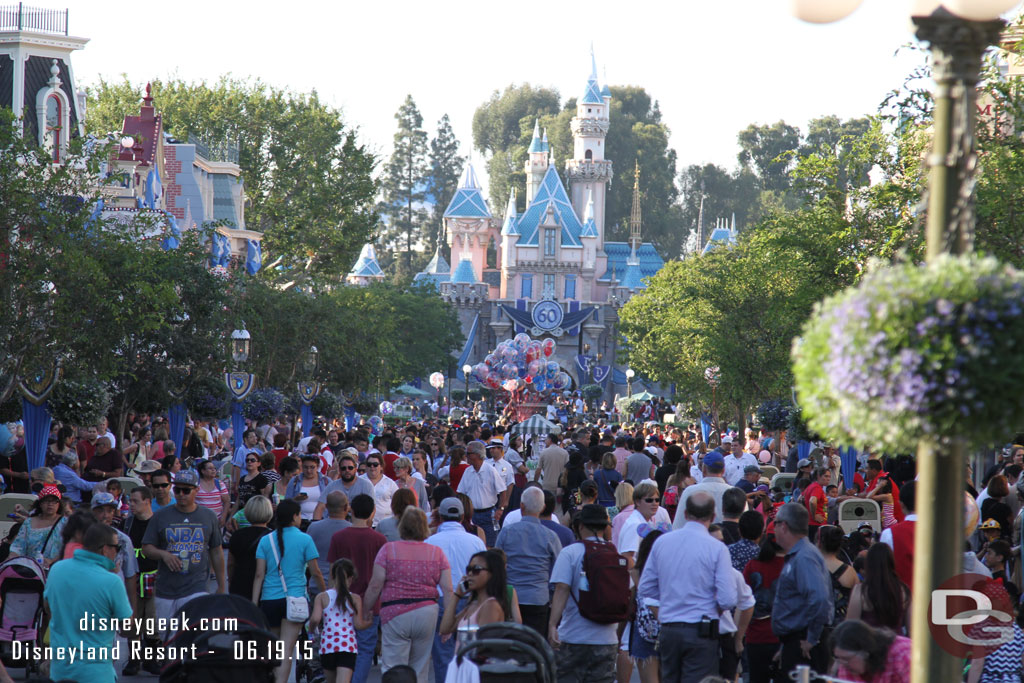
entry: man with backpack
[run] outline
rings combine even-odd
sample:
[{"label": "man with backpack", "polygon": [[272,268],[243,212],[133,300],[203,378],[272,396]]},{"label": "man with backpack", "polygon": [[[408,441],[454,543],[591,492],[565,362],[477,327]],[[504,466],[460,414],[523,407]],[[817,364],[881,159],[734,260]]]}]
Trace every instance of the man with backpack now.
[{"label": "man with backpack", "polygon": [[555,562],[550,581],[554,589],[549,620],[549,640],[556,649],[557,683],[612,683],[615,679],[618,643],[617,624],[629,619],[630,595],[628,563],[603,536],[610,523],[605,507],[589,503],[581,508],[577,520],[580,542],[564,547]]},{"label": "man with backpack", "polygon": [[[719,668],[719,614],[736,606],[739,596],[729,553],[725,545],[709,534],[708,528],[715,516],[715,499],[711,493],[698,491],[686,499],[684,512],[686,523],[680,528],[657,539],[652,548],[637,590],[638,599],[651,599],[659,602],[656,615],[660,623],[659,648],[662,681],[666,683],[695,683],[710,675],[717,675]],[[707,568],[711,571],[695,571],[695,567]],[[687,576],[687,582],[679,582],[679,576]]]}]

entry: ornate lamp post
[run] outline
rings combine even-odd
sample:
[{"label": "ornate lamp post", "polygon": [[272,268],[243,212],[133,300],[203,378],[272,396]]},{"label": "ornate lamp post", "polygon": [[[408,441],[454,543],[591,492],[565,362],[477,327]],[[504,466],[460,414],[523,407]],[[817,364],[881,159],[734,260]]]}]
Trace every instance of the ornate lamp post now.
[{"label": "ornate lamp post", "polygon": [[254,387],[255,376],[238,369],[248,361],[251,350],[251,335],[246,329],[243,321],[241,328],[233,331],[230,337],[229,352],[234,363],[235,371],[225,372],[225,381],[232,396],[232,424],[234,444],[236,450],[242,443],[242,435],[245,430],[245,420],[242,411],[242,401]]},{"label": "ornate lamp post", "polygon": [[472,366],[467,363],[462,368],[464,375],[466,391],[465,399],[468,407],[469,401],[468,391],[469,383],[469,375],[472,370]]},{"label": "ornate lamp post", "polygon": [[[1020,3],[1016,0],[915,0],[911,12],[918,39],[929,44],[933,55],[933,76],[935,84],[932,152],[928,158],[930,174],[927,192],[926,257],[932,261],[944,253],[962,254],[971,251],[974,231],[974,174],[977,163],[974,141],[976,89],[984,50],[997,42],[1005,24],[999,17]],[[912,625],[913,639],[912,682],[960,680],[962,661],[943,650],[929,633],[931,593],[947,580],[962,571],[963,496],[966,449],[962,442],[942,451],[922,442],[918,449],[917,500],[921,501],[915,535],[914,587]],[[849,0],[794,0],[793,6],[796,16],[813,21],[832,21],[843,18],[860,3]],[[829,9],[816,19],[809,11],[813,6]]]},{"label": "ornate lamp post", "polygon": [[311,405],[319,394],[322,388],[316,377],[319,364],[319,353],[315,344],[307,351],[303,362],[305,374],[312,379],[299,382],[297,386],[302,404],[300,408],[302,422],[303,436],[309,436],[313,421]]},{"label": "ornate lamp post", "polygon": [[627,397],[632,396],[631,383],[632,379],[635,375],[635,371],[631,368],[627,368],[625,373],[627,380]]}]

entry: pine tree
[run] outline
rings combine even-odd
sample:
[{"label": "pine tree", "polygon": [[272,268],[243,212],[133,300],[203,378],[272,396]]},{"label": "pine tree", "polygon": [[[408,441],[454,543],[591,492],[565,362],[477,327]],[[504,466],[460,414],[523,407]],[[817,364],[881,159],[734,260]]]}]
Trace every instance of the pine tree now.
[{"label": "pine tree", "polygon": [[456,190],[465,160],[458,153],[459,143],[453,132],[448,115],[444,114],[438,123],[436,136],[430,143],[429,161],[430,165],[427,187],[428,192],[432,195],[435,201],[435,206],[428,233],[428,240],[433,241],[440,235],[442,244],[446,242],[443,223],[443,214]]},{"label": "pine tree", "polygon": [[408,95],[395,115],[399,125],[394,137],[394,151],[387,165],[383,184],[384,192],[384,211],[390,218],[390,227],[386,236],[390,246],[395,245],[396,239],[405,235],[405,248],[404,269],[407,274],[412,270],[412,248],[414,241],[420,238],[424,220],[422,204],[425,198],[425,183],[429,169],[427,161],[427,133],[422,129],[423,119],[411,95]]}]

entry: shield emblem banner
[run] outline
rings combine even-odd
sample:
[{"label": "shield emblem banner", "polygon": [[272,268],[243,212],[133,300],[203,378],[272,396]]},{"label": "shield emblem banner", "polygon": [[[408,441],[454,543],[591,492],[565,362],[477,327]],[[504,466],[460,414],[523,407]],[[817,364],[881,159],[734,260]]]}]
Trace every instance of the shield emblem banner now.
[{"label": "shield emblem banner", "polygon": [[239,372],[229,372],[225,374],[225,380],[234,401],[242,401],[254,387],[255,380],[255,376],[249,373]]},{"label": "shield emblem banner", "polygon": [[60,373],[58,364],[54,362],[46,366],[42,366],[32,369],[28,369],[26,374],[19,378],[18,389],[31,404],[39,406],[45,402],[59,378]]},{"label": "shield emblem banner", "polygon": [[608,377],[611,367],[610,365],[595,365],[593,368],[593,378],[595,383],[599,384],[603,384]]},{"label": "shield emblem banner", "polygon": [[312,381],[298,382],[298,389],[301,401],[306,405],[310,405],[320,392],[320,386],[318,382]]}]

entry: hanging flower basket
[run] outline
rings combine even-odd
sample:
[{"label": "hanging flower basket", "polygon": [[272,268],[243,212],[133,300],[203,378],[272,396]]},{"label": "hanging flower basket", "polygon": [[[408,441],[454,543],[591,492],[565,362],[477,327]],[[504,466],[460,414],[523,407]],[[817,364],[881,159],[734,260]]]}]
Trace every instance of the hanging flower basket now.
[{"label": "hanging flower basket", "polygon": [[788,400],[769,400],[761,403],[756,412],[758,423],[762,428],[772,432],[788,428],[791,407]]},{"label": "hanging flower basket", "polygon": [[64,424],[79,426],[96,425],[102,417],[106,416],[112,404],[112,400],[106,383],[95,379],[73,380],[58,381],[48,400],[51,414],[54,420]]},{"label": "hanging flower basket", "polygon": [[1018,429],[1024,405],[1024,274],[989,257],[947,255],[925,265],[897,265],[870,271],[860,283],[820,303],[793,348],[795,380],[801,406],[811,428],[845,443],[872,446],[894,452],[914,452],[922,439],[940,447],[958,439],[975,448],[1004,440]]},{"label": "hanging flower basket", "polygon": [[190,385],[186,394],[185,401],[191,414],[195,419],[204,420],[217,420],[227,418],[230,414],[230,392],[221,377],[202,377]]},{"label": "hanging flower basket", "polygon": [[246,418],[258,422],[262,420],[276,417],[284,413],[287,401],[286,397],[278,390],[271,388],[252,390],[243,401],[243,413]]}]

